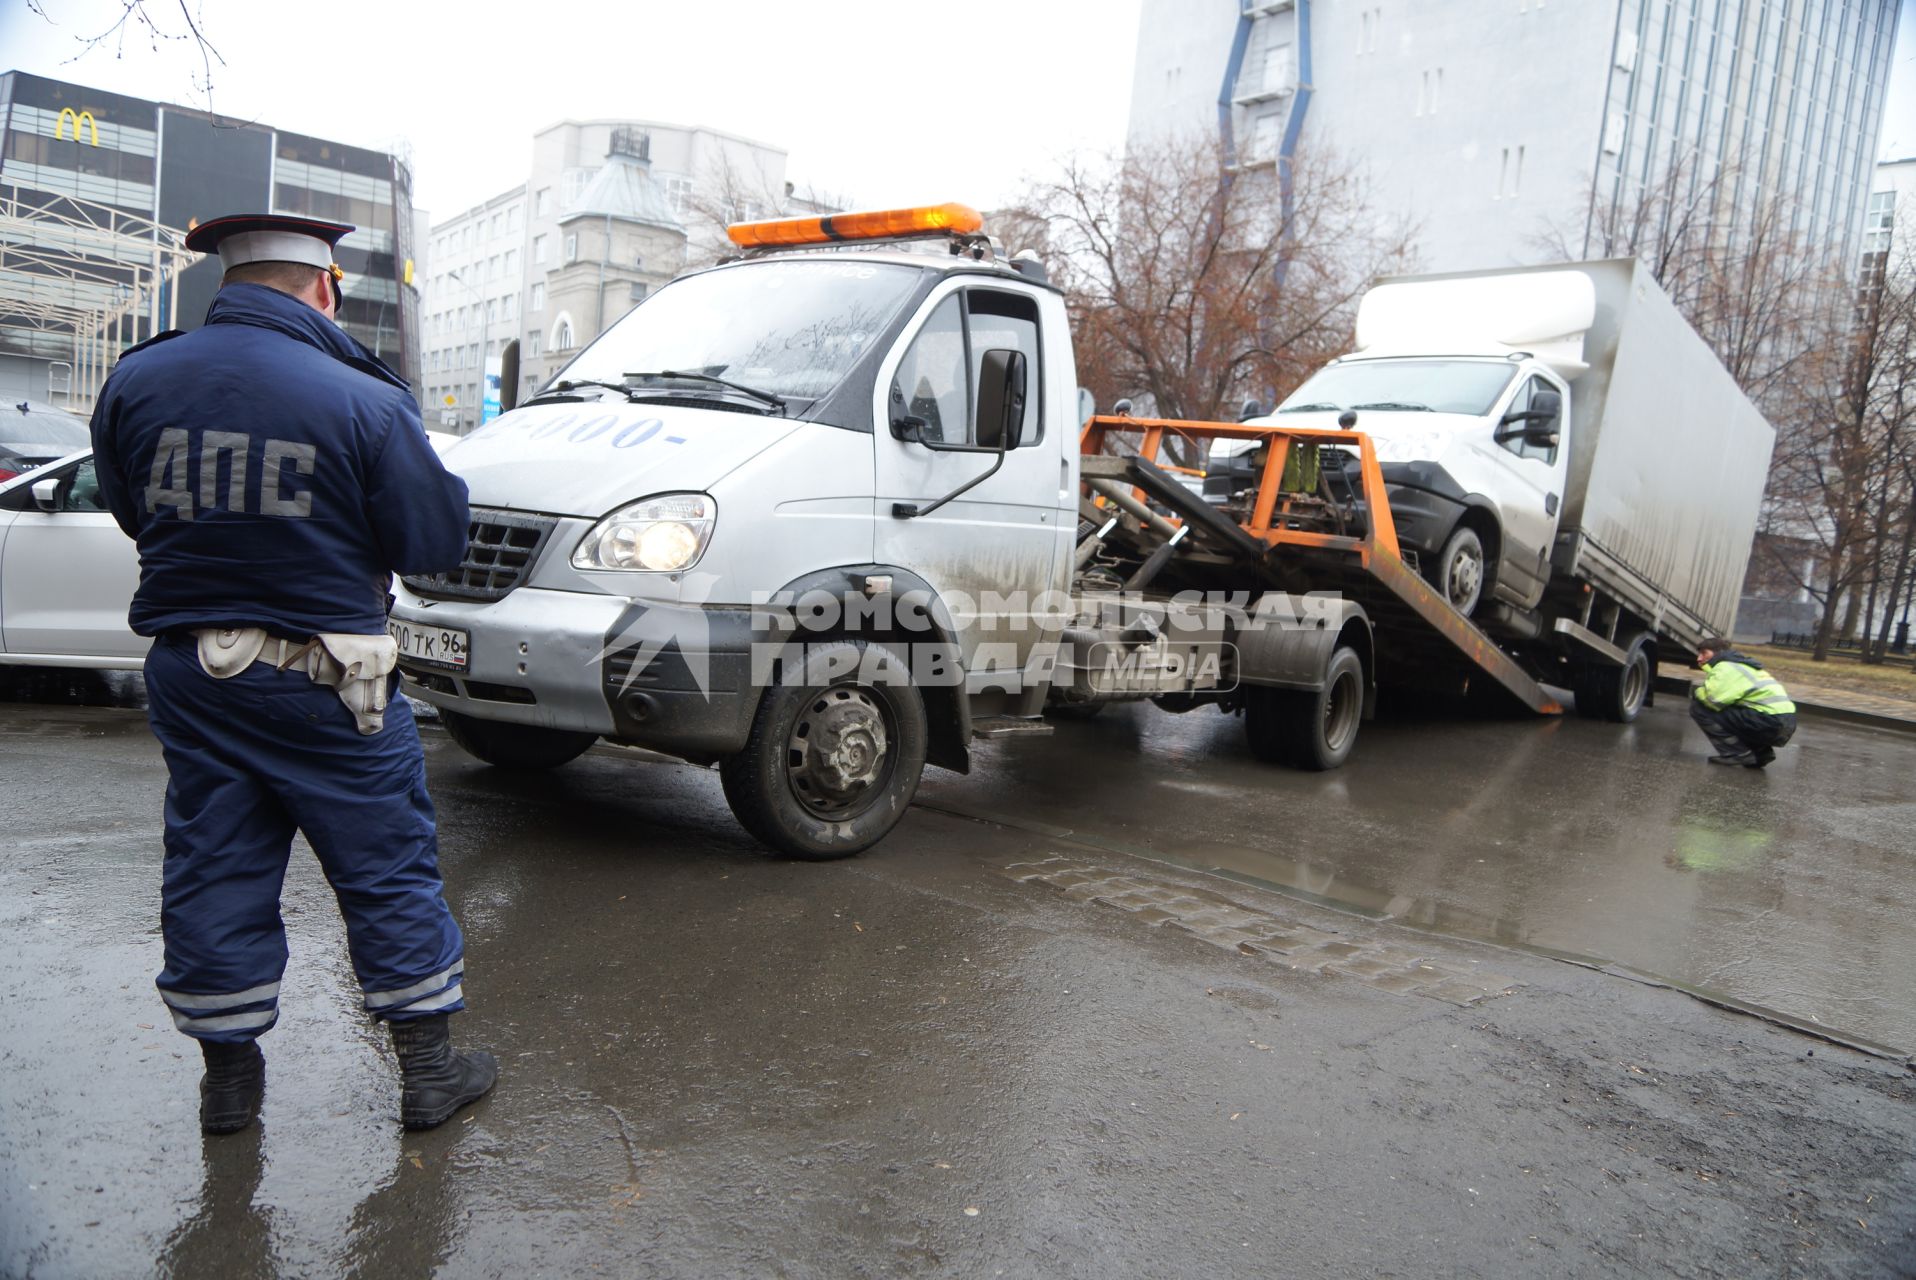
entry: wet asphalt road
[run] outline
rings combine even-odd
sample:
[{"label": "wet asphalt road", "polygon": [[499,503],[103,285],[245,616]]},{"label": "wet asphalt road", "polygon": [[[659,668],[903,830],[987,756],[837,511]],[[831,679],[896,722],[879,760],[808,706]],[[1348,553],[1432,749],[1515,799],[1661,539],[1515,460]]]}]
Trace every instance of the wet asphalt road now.
[{"label": "wet asphalt road", "polygon": [[1768,776],[1712,769],[1666,708],[1631,729],[1566,724],[1373,725],[1352,768],[1316,779],[1256,767],[1230,721],[1126,710],[994,753],[972,779],[937,778],[894,839],[859,860],[815,866],[766,860],[731,825],[712,772],[596,753],[547,778],[504,778],[428,737],[450,900],[468,935],[473,1007],[455,1034],[501,1052],[501,1091],[441,1132],[402,1135],[389,1048],[361,1018],[330,894],[303,850],[288,876],[289,997],[270,1037],[266,1116],[255,1134],[201,1143],[193,1117],[198,1063],[155,997],[160,760],[137,712],[18,704],[0,708],[9,837],[0,864],[0,924],[12,955],[0,988],[0,1275],[950,1275],[1907,1274],[1916,1253],[1916,1079],[1902,1065],[1527,950],[1552,946],[1690,980],[1894,1045],[1911,1042],[1907,739],[1811,723]]}]

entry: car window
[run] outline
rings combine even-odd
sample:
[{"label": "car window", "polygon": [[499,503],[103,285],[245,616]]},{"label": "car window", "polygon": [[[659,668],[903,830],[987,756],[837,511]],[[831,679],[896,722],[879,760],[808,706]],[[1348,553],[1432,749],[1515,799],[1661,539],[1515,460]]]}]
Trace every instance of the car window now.
[{"label": "car window", "polygon": [[89,512],[99,512],[107,510],[97,477],[94,460],[89,458],[79,464],[62,484],[59,507],[60,511]]},{"label": "car window", "polygon": [[963,317],[959,297],[954,294],[939,305],[907,350],[890,389],[892,420],[908,415],[924,421],[920,438],[931,443],[970,444],[971,418]]},{"label": "car window", "polygon": [[[1541,461],[1548,465],[1555,465],[1559,446],[1533,443],[1519,435],[1502,442],[1501,447],[1518,456]],[[1532,376],[1519,389],[1505,412],[1510,413],[1530,410],[1538,392],[1557,390],[1540,377]],[[1521,425],[1540,426],[1542,422],[1533,420]],[[1561,432],[1561,418],[1556,427]]]}]

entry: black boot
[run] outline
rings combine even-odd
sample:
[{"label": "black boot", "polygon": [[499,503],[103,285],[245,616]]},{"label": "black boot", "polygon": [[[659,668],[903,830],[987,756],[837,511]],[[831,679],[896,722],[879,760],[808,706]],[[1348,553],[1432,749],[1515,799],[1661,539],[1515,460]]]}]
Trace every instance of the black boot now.
[{"label": "black boot", "polygon": [[448,1015],[440,1014],[418,1019],[390,1022],[390,1030],[402,1071],[402,1123],[406,1129],[431,1129],[443,1123],[459,1108],[480,1098],[494,1087],[499,1069],[494,1055],[481,1050],[454,1050],[449,1039]]},{"label": "black boot", "polygon": [[263,1094],[264,1060],[256,1042],[250,1040],[236,1044],[201,1041],[206,1070],[201,1082],[201,1122],[203,1134],[232,1134],[249,1127],[257,1118]]}]

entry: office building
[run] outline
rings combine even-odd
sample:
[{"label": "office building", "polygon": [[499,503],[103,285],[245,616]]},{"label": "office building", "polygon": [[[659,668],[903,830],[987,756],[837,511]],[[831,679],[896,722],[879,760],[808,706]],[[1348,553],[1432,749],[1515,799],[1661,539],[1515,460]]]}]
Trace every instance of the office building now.
[{"label": "office building", "polygon": [[1893,0],[1143,0],[1129,130],[1132,140],[1217,138],[1240,169],[1269,170],[1314,145],[1367,172],[1376,210],[1413,220],[1421,269],[1460,270],[1536,262],[1554,255],[1549,241],[1576,255],[1605,253],[1601,231],[1665,183],[1733,238],[1771,194],[1783,198],[1797,240],[1845,262],[1855,262],[1880,126],[1896,17]]},{"label": "office building", "polygon": [[220,266],[180,249],[180,239],[195,223],[231,213],[266,211],[309,216],[356,225],[336,250],[345,274],[342,327],[416,384],[418,372],[417,293],[411,284],[412,226],[410,166],[392,154],[13,71],[0,76],[0,222],[5,232],[0,259],[0,391],[87,408],[120,350],[167,327],[197,328],[219,285]]}]

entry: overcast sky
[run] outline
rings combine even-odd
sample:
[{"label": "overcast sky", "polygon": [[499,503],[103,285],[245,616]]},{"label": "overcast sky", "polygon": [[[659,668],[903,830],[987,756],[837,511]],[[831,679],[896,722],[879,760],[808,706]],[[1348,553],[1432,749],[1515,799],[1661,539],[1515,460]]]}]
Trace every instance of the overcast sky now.
[{"label": "overcast sky", "polygon": [[[523,5],[353,0],[295,6],[276,0],[188,0],[227,65],[213,69],[212,107],[219,112],[321,137],[383,148],[404,137],[413,151],[416,203],[440,220],[524,180],[534,130],[566,118],[622,117],[707,125],[787,150],[787,179],[872,206],[956,200],[990,208],[1066,151],[1119,147],[1125,129],[1140,0],[971,0],[950,6],[904,0],[549,1]],[[122,7],[118,0],[40,0],[41,18],[22,0],[0,0],[0,69],[14,68],[147,98],[204,108],[197,54],[183,41],[160,48],[130,33],[117,61],[110,47],[75,56],[78,39],[108,28]],[[168,30],[183,28],[174,0],[149,5]]]},{"label": "overcast sky", "polygon": [[[786,149],[789,180],[869,206],[959,200],[987,208],[1004,201],[1067,151],[1115,149],[1123,140],[1134,59],[1139,0],[972,0],[949,6],[898,0],[729,0],[725,4],[678,0],[554,0],[518,6],[397,0],[334,0],[323,7],[268,0],[185,0],[226,62],[213,68],[211,106],[224,114],[328,138],[386,149],[403,138],[412,148],[416,204],[440,220],[514,185],[528,171],[532,131],[563,118],[628,117],[713,126]],[[131,28],[122,45],[81,52],[80,39],[106,30],[122,8],[120,0],[39,0],[40,17],[25,0],[0,0],[0,68],[16,68],[151,99],[205,107],[198,53],[187,40],[154,42]],[[1905,0],[1881,147],[1888,159],[1916,155],[1916,0]],[[149,4],[169,32],[182,30],[175,0]]]}]

